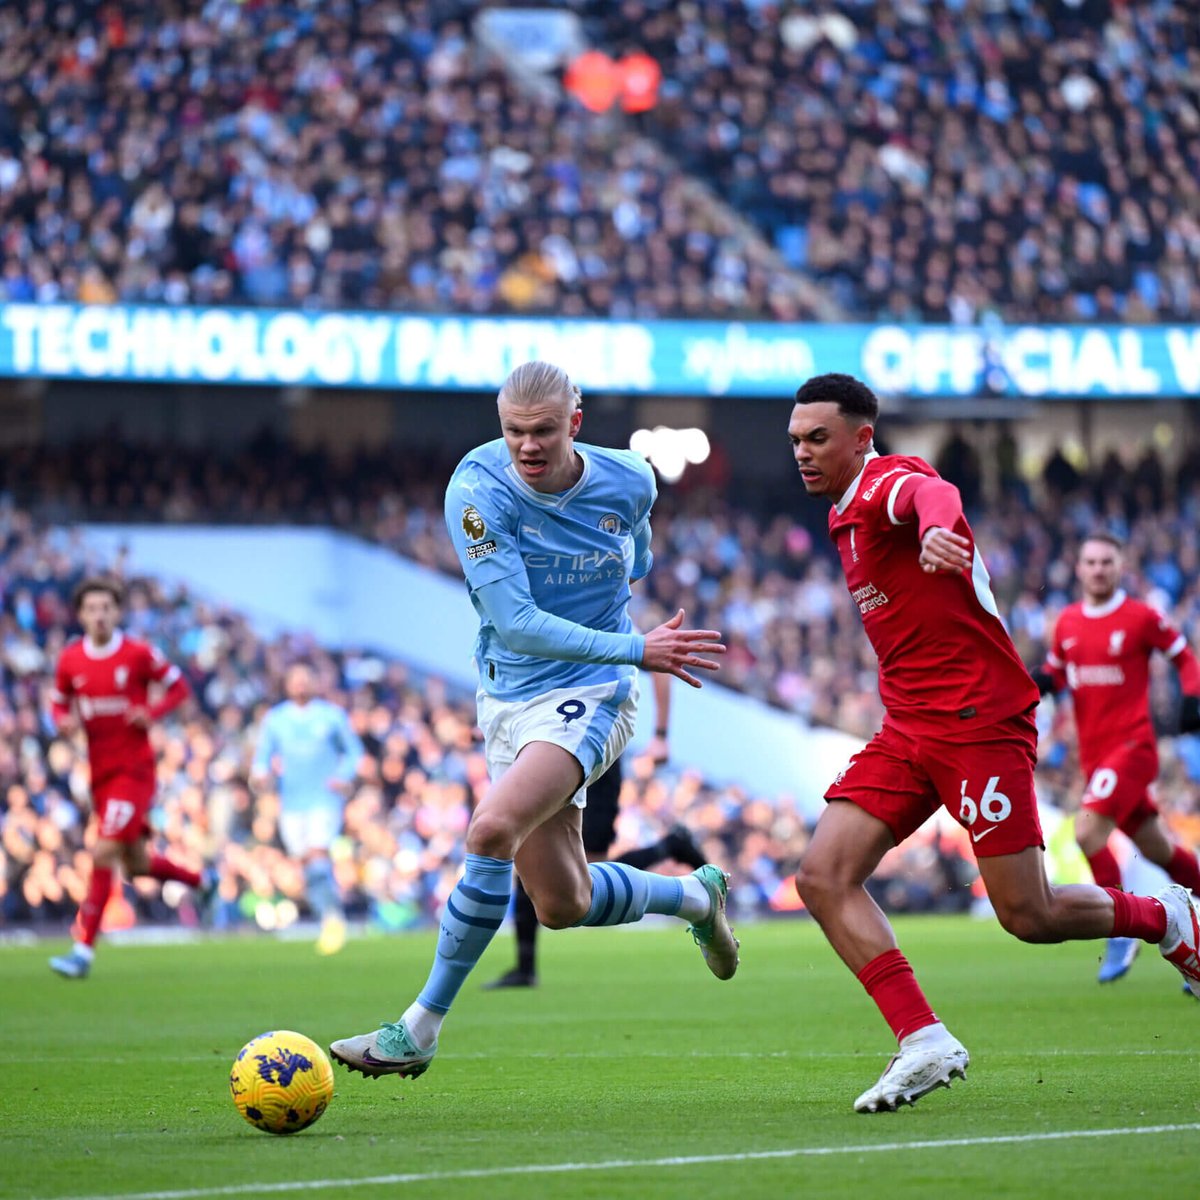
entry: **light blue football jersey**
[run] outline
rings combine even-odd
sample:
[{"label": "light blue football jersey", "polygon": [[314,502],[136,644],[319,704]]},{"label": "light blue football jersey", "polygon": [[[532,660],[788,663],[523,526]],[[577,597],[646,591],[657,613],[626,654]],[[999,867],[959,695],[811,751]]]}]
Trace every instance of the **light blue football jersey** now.
[{"label": "light blue football jersey", "polygon": [[477,595],[477,589],[504,579],[526,587],[536,609],[581,626],[611,634],[635,634],[628,612],[631,581],[644,577],[651,565],[649,515],[656,496],[655,474],[644,458],[632,452],[575,444],[584,464],[581,478],[569,491],[556,494],[541,494],[520,478],[502,437],[471,451],[457,466],[446,491],[445,518],[481,625],[474,649],[482,689],[501,700],[527,700],[557,688],[608,682],[631,677],[638,668],[632,663],[570,661],[515,652],[506,646]]},{"label": "light blue football jersey", "polygon": [[351,727],[347,714],[339,707],[323,699],[315,698],[300,706],[289,699],[273,707],[264,719],[254,759],[254,771],[261,774],[277,768],[281,803],[286,811],[296,811],[343,803],[343,799],[328,787],[329,780],[353,781],[363,752],[362,743]]}]

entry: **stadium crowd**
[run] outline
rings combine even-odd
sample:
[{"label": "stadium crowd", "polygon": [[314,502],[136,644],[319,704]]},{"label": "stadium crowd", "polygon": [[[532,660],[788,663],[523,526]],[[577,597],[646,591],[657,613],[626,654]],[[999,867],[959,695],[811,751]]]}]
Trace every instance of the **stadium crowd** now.
[{"label": "stadium crowd", "polygon": [[[818,282],[848,315],[887,320],[1186,320],[1200,314],[1200,48],[1190,7],[1165,0],[1027,0],[1003,6],[983,0],[833,0],[815,7],[741,0],[573,0],[595,46],[650,52],[663,70],[659,104],[636,121],[593,115],[568,96],[520,91],[500,65],[481,56],[471,30],[483,0],[196,1],[166,8],[148,1],[34,0],[0,10],[0,300],[249,304],[629,316],[806,317],[806,302],[787,281],[791,270]],[[733,213],[754,223],[779,248],[780,262],[738,233]],[[717,190],[726,208],[697,199],[696,180]]]},{"label": "stadium crowd", "polygon": [[990,313],[1009,320],[1134,322],[1194,318],[1200,310],[1200,221],[1200,47],[1192,8],[1165,0],[1022,0],[1018,3],[843,0],[816,5],[756,3],[752,0],[622,0],[584,5],[596,41],[635,42],[665,65],[661,100],[647,126],[694,174],[714,182],[729,204],[771,233],[788,262],[826,285],[846,311],[874,319],[973,322]]},{"label": "stadium crowd", "polygon": [[550,312],[560,315],[744,315],[771,311],[771,273],[732,233],[728,219],[694,198],[686,177],[650,145],[626,138],[563,96],[532,95],[516,88],[503,68],[480,58],[468,24],[480,5],[442,0],[341,0],[323,4],[210,0],[164,8],[144,0],[115,5],[38,1],[0,10],[0,229],[4,256],[0,300],[219,303],[424,310]]},{"label": "stadium crowd", "polygon": [[[186,671],[196,701],[156,734],[161,763],[158,832],[193,861],[216,859],[223,866],[216,923],[285,924],[294,913],[303,878],[277,845],[278,798],[252,795],[245,783],[255,730],[267,705],[279,697],[283,669],[296,656],[314,660],[329,696],[347,707],[367,749],[334,855],[353,914],[391,929],[431,917],[457,875],[468,803],[485,781],[470,700],[368,653],[328,654],[301,637],[264,642],[240,615],[136,578],[130,591],[127,627],[159,644]],[[341,462],[260,442],[251,471],[234,459],[141,449],[114,442],[82,451],[43,449],[8,455],[0,484],[11,501],[2,516],[0,643],[2,663],[0,770],[0,913],[6,922],[63,921],[78,902],[87,782],[78,746],[53,735],[46,706],[49,671],[70,629],[69,590],[84,572],[103,565],[128,576],[126,563],[96,564],[66,522],[76,517],[184,520],[305,519],[354,529],[432,567],[458,573],[440,515],[443,472],[428,464],[421,476],[396,480],[394,457]],[[637,615],[644,628],[683,606],[697,624],[722,629],[730,646],[722,681],[817,722],[868,737],[880,720],[872,656],[811,506],[770,516],[733,510],[704,489],[664,489],[655,520],[655,569],[638,590]],[[1192,462],[1168,473],[1152,450],[1131,465],[1112,457],[1088,474],[1056,454],[1037,481],[1003,473],[985,486],[978,458],[965,440],[952,435],[937,463],[962,488],[1002,611],[1028,664],[1040,662],[1053,616],[1073,595],[1072,561],[1080,535],[1102,523],[1128,539],[1129,584],[1190,631],[1200,616],[1200,467]],[[717,788],[672,764],[657,772],[641,759],[626,773],[619,846],[641,845],[678,819],[693,827],[713,858],[733,865],[743,911],[793,908],[789,879],[809,835],[804,817],[786,798],[749,796],[734,788]],[[967,903],[973,870],[957,827],[948,827],[896,853],[878,879],[879,896],[892,907],[920,909]],[[1166,739],[1161,799],[1179,833],[1200,844],[1200,738]],[[1065,704],[1043,708],[1039,790],[1044,803],[1070,810],[1079,792],[1073,733]],[[1152,695],[1161,731],[1171,733],[1174,675],[1159,662]],[[130,894],[146,915],[164,915],[156,888]],[[167,890],[189,920],[188,900]],[[36,520],[23,505],[37,496]]]}]

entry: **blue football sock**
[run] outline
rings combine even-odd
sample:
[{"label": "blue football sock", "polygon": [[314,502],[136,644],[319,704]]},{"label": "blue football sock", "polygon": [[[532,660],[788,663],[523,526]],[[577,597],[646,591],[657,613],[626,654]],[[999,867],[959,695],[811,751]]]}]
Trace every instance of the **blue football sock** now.
[{"label": "blue football sock", "polygon": [[446,1013],[469,973],[473,969],[506,915],[512,890],[513,864],[511,860],[501,860],[479,855],[467,854],[464,874],[449,896],[441,916],[439,936],[435,960],[429,977],[417,1002],[434,1013]]},{"label": "blue football sock", "polygon": [[647,912],[669,915],[677,915],[684,898],[684,889],[680,879],[641,870],[623,863],[608,862],[588,864],[592,883],[592,901],[588,912],[578,924],[582,926],[615,925],[639,921]]},{"label": "blue football sock", "polygon": [[308,862],[304,868],[304,873],[307,899],[319,917],[323,919],[329,916],[341,914],[341,905],[331,861],[326,857],[319,857]]}]

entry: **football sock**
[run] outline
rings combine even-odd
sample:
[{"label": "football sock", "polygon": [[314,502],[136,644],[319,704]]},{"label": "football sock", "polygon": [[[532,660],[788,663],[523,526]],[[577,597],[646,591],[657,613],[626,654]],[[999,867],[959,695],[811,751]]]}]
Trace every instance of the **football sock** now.
[{"label": "football sock", "polygon": [[329,916],[340,915],[341,907],[331,861],[326,857],[322,856],[307,863],[304,868],[305,884],[308,901],[317,914],[323,919]]},{"label": "football sock", "polygon": [[153,878],[164,881],[169,880],[179,881],[193,888],[199,886],[201,879],[200,873],[176,863],[161,854],[151,854],[147,873]]},{"label": "football sock", "polygon": [[[444,1015],[449,1009],[467,976],[476,964],[505,917],[511,896],[513,875],[513,860],[500,860],[480,855],[466,854],[464,874],[448,897],[440,919],[440,929],[435,958],[429,977],[418,998],[417,1004],[432,1013]],[[424,1046],[429,1044],[409,1024],[410,1031]]]},{"label": "football sock", "polygon": [[517,970],[532,976],[536,969],[536,943],[539,924],[533,903],[522,885],[518,882],[515,893],[514,916],[517,953]]},{"label": "football sock", "polygon": [[705,919],[711,910],[711,901],[707,891],[699,880],[689,877],[666,876],[640,870],[623,863],[609,862],[588,864],[592,883],[592,901],[588,912],[577,924],[581,926],[619,925],[639,921],[647,912],[676,916],[693,921]]},{"label": "football sock", "polygon": [[1132,937],[1153,943],[1159,943],[1166,934],[1167,922],[1165,909],[1157,899],[1129,894],[1118,889],[1106,888],[1114,903],[1114,917],[1111,937]]},{"label": "football sock", "polygon": [[1165,869],[1170,878],[1195,893],[1200,893],[1200,865],[1194,852],[1181,845],[1175,845],[1171,858]]},{"label": "football sock", "polygon": [[94,959],[94,951],[93,946],[78,941],[74,943],[72,953],[76,956],[85,960],[89,963]]},{"label": "football sock", "polygon": [[891,1028],[898,1042],[910,1034],[938,1022],[906,958],[899,949],[891,949],[876,957],[857,973],[857,977]]},{"label": "football sock", "polygon": [[99,930],[104,910],[112,890],[114,872],[112,868],[93,866],[87,894],[79,910],[80,935],[79,942],[88,947],[93,945]]},{"label": "football sock", "polygon": [[1122,884],[1120,868],[1114,855],[1106,844],[1096,854],[1086,856],[1094,878],[1097,885],[1106,888],[1121,888]]}]

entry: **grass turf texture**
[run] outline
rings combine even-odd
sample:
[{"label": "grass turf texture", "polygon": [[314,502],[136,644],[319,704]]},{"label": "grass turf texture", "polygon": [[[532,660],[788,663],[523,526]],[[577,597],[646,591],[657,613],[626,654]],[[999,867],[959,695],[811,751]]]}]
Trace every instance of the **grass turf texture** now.
[{"label": "grass turf texture", "polygon": [[[965,1195],[1035,1197],[1193,1194],[1200,1153],[1200,1004],[1182,995],[1177,977],[1148,946],[1127,979],[1103,989],[1093,981],[1100,944],[1022,947],[989,922],[929,918],[898,922],[900,937],[938,1011],[973,1054],[968,1080],[896,1114],[857,1116],[851,1102],[882,1070],[892,1045],[888,1029],[808,921],[744,926],[741,973],[727,985],[711,979],[682,927],[577,931],[543,936],[540,988],[486,993],[479,986],[511,965],[512,939],[503,932],[466,986],[442,1036],[442,1050],[423,1079],[369,1081],[336,1067],[337,1091],[329,1112],[307,1132],[274,1138],[245,1125],[230,1102],[226,1077],[235,1052],[253,1035],[271,1028],[296,1028],[323,1044],[397,1016],[425,976],[434,935],[352,940],[342,955],[322,960],[307,943],[244,939],[159,947],[103,947],[89,981],[59,980],[45,966],[50,947],[0,949],[0,1197],[125,1196],[151,1192],[262,1195],[265,1185],[307,1185],[280,1195],[437,1198],[762,1196],[801,1193],[821,1197]],[[1163,1126],[1194,1125],[1194,1130],[922,1147],[916,1144]],[[617,1162],[638,1165],[529,1174],[529,1166]],[[662,1159],[718,1155],[727,1160],[666,1165]],[[420,1179],[364,1184],[366,1178],[399,1175]],[[455,1180],[430,1174],[478,1172]]]}]

